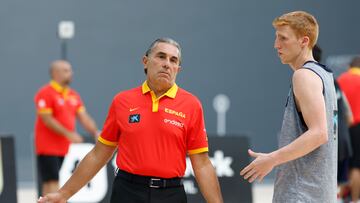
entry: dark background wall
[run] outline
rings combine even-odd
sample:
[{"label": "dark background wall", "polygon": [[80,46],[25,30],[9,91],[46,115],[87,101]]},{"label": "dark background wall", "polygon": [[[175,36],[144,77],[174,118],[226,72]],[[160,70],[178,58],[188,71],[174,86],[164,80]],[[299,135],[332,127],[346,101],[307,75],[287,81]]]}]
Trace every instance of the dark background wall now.
[{"label": "dark background wall", "polygon": [[108,106],[113,96],[119,91],[140,85],[144,79],[141,57],[148,46],[155,38],[166,36],[174,38],[183,46],[183,70],[176,81],[180,86],[197,95],[203,103],[208,133],[216,133],[216,115],[211,102],[216,94],[223,93],[231,98],[231,106],[227,116],[227,133],[232,134],[246,134],[250,137],[253,150],[267,152],[276,148],[276,137],[281,125],[284,104],[289,86],[290,68],[281,64],[273,48],[274,32],[271,23],[274,18],[282,13],[297,10],[305,10],[314,14],[318,19],[320,26],[319,43],[324,50],[324,57],[331,55],[360,53],[358,36],[360,15],[360,1],[330,1],[326,0],[312,1],[285,1],[229,0],[222,1],[208,0],[185,0],[179,1],[157,0],[148,1],[114,0],[99,1],[91,0],[65,0],[59,1],[37,0],[0,0],[0,132],[14,133],[15,137],[19,181],[33,181],[33,154],[32,135],[35,116],[33,97],[38,88],[49,81],[48,66],[50,62],[60,57],[60,42],[56,36],[57,24],[63,20],[73,20],[76,25],[76,37],[69,42],[69,57],[75,72],[73,87],[79,91],[90,113],[101,128],[106,115]]}]

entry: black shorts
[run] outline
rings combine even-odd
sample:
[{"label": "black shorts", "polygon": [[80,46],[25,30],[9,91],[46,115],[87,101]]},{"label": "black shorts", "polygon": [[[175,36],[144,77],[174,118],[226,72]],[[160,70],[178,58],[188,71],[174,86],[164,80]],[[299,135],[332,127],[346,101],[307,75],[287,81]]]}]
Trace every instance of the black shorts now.
[{"label": "black shorts", "polygon": [[357,124],[357,125],[350,127],[349,133],[350,131],[351,144],[353,151],[353,155],[351,158],[350,164],[351,168],[360,168],[360,131],[360,124]]},{"label": "black shorts", "polygon": [[343,161],[338,161],[338,169],[337,178],[338,184],[344,184],[348,182],[349,165],[349,161],[350,161],[348,157],[347,159],[341,160]]},{"label": "black shorts", "polygon": [[64,158],[63,156],[52,156],[42,155],[38,155],[37,158],[37,163],[39,179],[43,182],[52,181],[58,181],[59,179],[59,172],[63,162]]}]

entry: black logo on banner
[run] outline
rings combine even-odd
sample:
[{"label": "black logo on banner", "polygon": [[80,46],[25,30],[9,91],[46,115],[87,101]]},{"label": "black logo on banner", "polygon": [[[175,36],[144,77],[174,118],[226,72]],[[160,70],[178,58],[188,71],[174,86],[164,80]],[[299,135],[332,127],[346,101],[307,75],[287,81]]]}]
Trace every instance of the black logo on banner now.
[{"label": "black logo on banner", "polygon": [[140,121],[140,114],[133,114],[129,116],[129,123],[139,123]]}]

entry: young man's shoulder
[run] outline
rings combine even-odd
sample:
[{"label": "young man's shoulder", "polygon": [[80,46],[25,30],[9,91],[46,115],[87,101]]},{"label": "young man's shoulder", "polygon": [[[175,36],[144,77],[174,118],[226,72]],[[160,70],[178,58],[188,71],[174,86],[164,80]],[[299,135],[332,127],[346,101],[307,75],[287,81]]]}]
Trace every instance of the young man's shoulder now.
[{"label": "young man's shoulder", "polygon": [[319,74],[316,74],[313,70],[306,68],[302,68],[297,70],[296,70],[293,75],[292,77],[294,82],[294,80],[306,80],[318,78],[320,79],[318,75]]},{"label": "young man's shoulder", "polygon": [[303,68],[295,71],[292,78],[292,81],[294,93],[297,97],[302,95],[307,92],[308,93],[323,89],[323,84],[322,79],[318,74],[313,71],[308,69]]}]

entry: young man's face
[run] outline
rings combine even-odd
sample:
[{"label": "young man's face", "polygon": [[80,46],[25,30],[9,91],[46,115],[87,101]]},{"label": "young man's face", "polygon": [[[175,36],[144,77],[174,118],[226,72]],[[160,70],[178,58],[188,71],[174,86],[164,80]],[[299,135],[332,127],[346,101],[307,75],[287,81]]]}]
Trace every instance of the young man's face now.
[{"label": "young man's face", "polygon": [[170,88],[175,82],[176,76],[180,69],[179,51],[177,47],[171,44],[165,43],[160,42],[153,48],[151,52],[148,56],[144,56],[143,60],[144,66],[147,70],[147,79],[154,85],[159,85],[164,88]]},{"label": "young man's face", "polygon": [[276,38],[274,43],[274,47],[277,51],[280,59],[283,64],[288,64],[294,62],[301,53],[302,49],[301,43],[301,39],[297,37],[294,31],[287,25],[282,25],[284,26],[279,26],[275,28],[276,30]]}]

